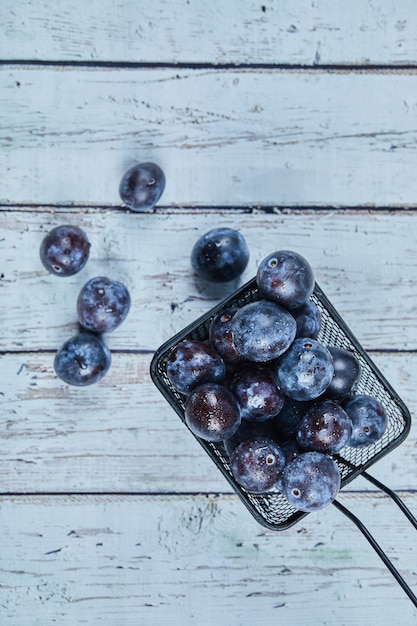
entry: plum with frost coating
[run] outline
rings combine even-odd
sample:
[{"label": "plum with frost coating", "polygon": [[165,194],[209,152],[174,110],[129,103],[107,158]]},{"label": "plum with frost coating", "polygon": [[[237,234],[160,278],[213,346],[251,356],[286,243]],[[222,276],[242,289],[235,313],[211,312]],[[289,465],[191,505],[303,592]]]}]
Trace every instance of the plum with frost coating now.
[{"label": "plum with frost coating", "polygon": [[157,164],[150,162],[136,164],[132,167],[124,174],[119,187],[119,193],[122,200],[127,207],[136,212],[145,211],[152,209],[160,199],[165,188],[165,176],[163,171]]},{"label": "plum with frost coating", "polygon": [[233,338],[237,351],[244,357],[251,361],[264,362],[277,358],[287,350],[293,341],[296,333],[296,324],[292,315],[285,309],[276,303],[265,300],[259,300],[242,306],[234,315],[231,326]]},{"label": "plum with frost coating", "polygon": [[308,301],[314,290],[315,280],[313,271],[306,259],[296,252],[285,250],[273,252],[263,259],[258,267],[256,279],[259,290],[264,297],[281,305],[290,310],[299,308]]},{"label": "plum with frost coating", "polygon": [[54,228],[44,237],[40,247],[40,258],[45,268],[51,273],[57,276],[67,277],[78,273],[86,264],[89,257],[90,248],[90,244],[86,235],[83,230],[76,226],[70,225],[62,225]]},{"label": "plum with frost coating", "polygon": [[[305,450],[301,449],[295,439],[292,439],[279,444],[285,458],[285,465],[289,464],[293,460],[301,454],[305,452]],[[276,484],[276,488],[281,492],[283,491],[282,480],[282,473]]]},{"label": "plum with frost coating", "polygon": [[97,382],[108,372],[111,362],[111,355],[109,350],[100,337],[95,334],[88,332],[80,332],[66,341],[61,348],[57,351],[54,362],[54,368],[57,375],[65,382],[71,385],[80,386],[86,386]]},{"label": "plum with frost coating", "polygon": [[282,356],[278,362],[276,370],[277,380],[280,387],[286,395],[295,400],[304,401],[314,399],[322,395],[332,380],[334,372],[332,357],[328,349],[316,340],[309,338],[298,338]]},{"label": "plum with frost coating", "polygon": [[328,453],[336,453],[349,443],[352,433],[352,421],[340,405],[335,402],[329,400],[314,403],[308,410],[298,425],[296,437],[300,447],[305,450],[316,451]]},{"label": "plum with frost coating", "polygon": [[220,312],[212,319],[209,330],[209,338],[211,343],[223,358],[227,365],[235,366],[246,362],[246,360],[236,349],[232,332],[232,318],[239,308],[233,307],[229,307]]},{"label": "plum with frost coating", "polygon": [[190,394],[187,399],[184,412],[186,424],[195,435],[205,440],[215,442],[219,442],[232,436],[239,426],[241,422],[240,409],[237,401],[229,389],[221,385],[214,383],[205,383],[195,388]]},{"label": "plum with frost coating", "polygon": [[261,493],[269,491],[274,488],[281,475],[285,465],[285,458],[284,454],[276,442],[266,438],[256,438],[245,441],[238,445],[231,457],[230,467],[236,482],[248,491],[256,493]]},{"label": "plum with frost coating", "polygon": [[260,422],[251,421],[246,419],[242,419],[238,429],[229,437],[223,441],[224,448],[229,457],[230,457],[237,446],[241,443],[257,437],[267,438],[276,441],[275,436],[276,434],[274,420],[271,419]]},{"label": "plum with frost coating", "polygon": [[299,401],[286,397],[282,408],[278,415],[275,417],[274,422],[276,428],[277,436],[283,441],[295,439],[299,423],[306,413],[314,401],[311,400],[307,401]]},{"label": "plum with frost coating", "polygon": [[303,305],[291,311],[292,315],[293,315],[297,325],[297,329],[296,338],[303,337],[308,337],[316,339],[320,331],[321,325],[321,314],[320,310],[316,304],[310,300]]},{"label": "plum with frost coating", "polygon": [[230,385],[231,390],[237,399],[241,408],[241,412],[242,418],[259,422],[272,418],[280,412],[284,404],[285,396],[277,385],[273,371],[269,367],[253,365],[245,368],[235,374]]},{"label": "plum with frost coating", "polygon": [[191,256],[191,263],[193,268],[198,275],[206,280],[223,283],[231,281],[239,277],[246,268],[249,260],[249,251],[245,239],[238,230],[224,227],[212,229],[199,238],[192,249]]},{"label": "plum with frost coating", "polygon": [[77,301],[77,313],[80,324],[86,329],[92,332],[101,333],[111,332],[117,328],[125,319],[129,311],[131,302],[130,295],[124,284],[106,277],[99,276],[91,279],[84,285],[79,294]]},{"label": "plum with frost coating", "polygon": [[166,368],[167,376],[174,388],[182,393],[186,394],[190,393],[192,389],[201,384],[211,382],[216,383],[220,383],[224,380],[226,373],[226,366],[220,354],[210,345],[200,341],[192,340],[186,340],[176,345],[170,352]]},{"label": "plum with frost coating", "polygon": [[359,394],[346,400],[342,405],[344,409],[351,419],[353,427],[349,445],[352,447],[361,447],[369,445],[381,438],[387,428],[388,420],[387,414],[383,405],[377,399],[367,395]]},{"label": "plum with frost coating", "polygon": [[334,460],[325,453],[312,451],[300,454],[293,460],[285,466],[280,483],[282,491],[291,505],[302,512],[311,512],[319,510],[329,505],[335,498],[340,490],[341,480],[340,472]]},{"label": "plum with frost coating", "polygon": [[353,353],[343,348],[335,346],[329,346],[328,349],[333,359],[334,373],[332,380],[326,390],[326,397],[340,401],[350,396],[355,390],[359,381],[361,373],[361,367],[359,361]]}]

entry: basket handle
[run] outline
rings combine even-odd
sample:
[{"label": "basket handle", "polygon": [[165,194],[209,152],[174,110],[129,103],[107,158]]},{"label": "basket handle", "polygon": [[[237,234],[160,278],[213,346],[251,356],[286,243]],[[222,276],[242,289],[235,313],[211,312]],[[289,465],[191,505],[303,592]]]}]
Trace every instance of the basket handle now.
[{"label": "basket handle", "polygon": [[[417,606],[417,598],[402,576],[390,560],[384,551],[371,534],[363,522],[347,508],[335,499],[332,504],[354,523],[378,555],[405,592],[416,608]],[[361,475],[378,488],[385,492],[401,510],[416,530],[417,528],[417,520],[399,496],[391,489],[364,471]]]},{"label": "basket handle", "polygon": [[365,471],[360,474],[378,488],[386,493],[400,509],[410,522],[416,530],[417,528],[417,520],[402,500],[397,494],[397,493],[381,482],[374,477],[369,474]]}]

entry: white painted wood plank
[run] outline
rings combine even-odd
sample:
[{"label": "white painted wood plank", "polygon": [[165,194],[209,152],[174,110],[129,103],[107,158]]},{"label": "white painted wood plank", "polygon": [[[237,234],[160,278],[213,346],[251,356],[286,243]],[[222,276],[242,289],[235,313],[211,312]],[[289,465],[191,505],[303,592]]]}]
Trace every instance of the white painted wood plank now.
[{"label": "white painted wood plank", "polygon": [[[5,305],[0,308],[0,350],[56,350],[76,329],[76,299],[83,284],[91,277],[104,274],[125,283],[131,293],[132,308],[125,322],[107,338],[110,348],[152,351],[216,304],[238,285],[210,287],[195,279],[190,262],[191,250],[198,238],[210,229],[221,226],[230,226],[239,230],[246,239],[252,257],[241,281],[252,279],[260,261],[275,249],[295,249],[306,257],[314,269],[318,282],[366,349],[417,349],[415,321],[417,315],[416,252],[416,214],[412,212],[317,212],[243,213],[223,211],[190,212],[161,212],[143,215],[123,211],[49,210],[41,207],[34,211],[0,211],[0,229],[2,240],[0,247],[0,294]],[[79,224],[91,240],[91,259],[78,275],[64,279],[48,274],[39,258],[39,247],[44,236],[52,227],[64,223]]]},{"label": "white painted wood plank", "polygon": [[[0,493],[79,492],[153,492],[232,492],[229,484],[151,381],[149,374],[150,355],[114,355],[110,371],[98,384],[85,388],[70,387],[56,378],[53,369],[53,354],[9,354],[0,356],[2,419],[0,423]],[[373,466],[372,473],[395,489],[415,489],[415,468],[417,464],[416,430],[414,424],[406,441]],[[375,362],[405,402],[413,416],[417,413],[417,392],[415,386],[417,371],[417,356],[413,354],[377,354],[373,355]],[[359,488],[355,480],[347,487],[354,490]]]},{"label": "white painted wood plank", "polygon": [[[58,65],[50,68],[3,66],[0,72],[2,202],[23,210],[0,206],[0,353],[0,391],[3,411],[0,426],[0,492],[150,492],[153,496],[0,497],[0,524],[3,538],[0,562],[0,623],[9,626],[48,626],[54,624],[182,624],[246,626],[261,621],[324,626],[368,624],[371,618],[385,626],[415,624],[415,609],[355,528],[331,507],[285,533],[273,533],[258,526],[149,380],[148,369],[154,347],[218,301],[222,294],[195,284],[189,265],[189,252],[198,235],[216,225],[234,225],[246,235],[253,256],[244,278],[252,277],[258,261],[274,247],[298,248],[313,262],[319,282],[365,346],[375,349],[416,350],[415,213],[309,212],[247,215],[228,211],[184,212],[180,206],[207,205],[416,206],[415,76],[413,72],[358,73],[149,69],[71,69]],[[166,64],[415,64],[416,15],[412,1],[353,0],[348,6],[333,2],[263,3],[155,1],[150,7],[139,2],[61,3],[4,0],[0,7],[0,59]],[[55,378],[52,367],[53,351],[74,329],[74,302],[80,286],[89,276],[106,272],[126,281],[133,296],[133,310],[123,326],[107,340],[114,350],[134,350],[140,354],[114,353],[111,371],[98,385],[85,389],[70,388]],[[340,498],[364,518],[413,587],[417,587],[413,534],[391,503],[378,495],[358,478]],[[148,216],[81,208],[79,212],[54,210],[56,204],[120,205],[117,189],[122,172],[136,159],[155,159],[164,166],[168,181],[163,210]],[[84,273],[65,282],[47,275],[37,258],[42,233],[63,219],[83,226],[93,242],[92,257]],[[404,494],[406,502],[415,513],[416,438],[414,424],[408,440],[374,467],[373,474]],[[373,357],[415,415],[416,354],[375,352]],[[202,493],[228,492],[219,498]]]},{"label": "white painted wood plank", "polygon": [[269,2],[213,0],[209,3],[180,0],[156,0],[151,3],[128,1],[101,0],[98,10],[96,3],[71,0],[64,3],[27,0],[3,0],[0,9],[0,22],[2,26],[0,58],[77,61],[103,61],[169,63],[237,63],[346,64],[417,63],[415,41],[417,30],[415,6],[412,0],[386,0],[382,3],[375,0],[352,0],[349,4],[329,0],[286,2],[281,0]]},{"label": "white painted wood plank", "polygon": [[89,203],[103,205],[120,205],[118,188],[122,173],[136,160],[154,160],[166,171],[167,184],[161,205],[268,205],[301,206],[309,205],[366,206],[416,205],[417,133],[415,122],[416,96],[416,76],[415,72],[377,73],[236,70],[230,71],[159,69],[81,69],[54,67],[32,68],[2,66],[0,70],[0,106],[2,113],[0,167],[3,173],[0,202],[8,204],[41,203]]},{"label": "white painted wood plank", "polygon": [[[49,626],[56,623],[79,625],[87,623],[112,626],[122,623],[126,625],[149,624],[159,626],[197,623],[201,626],[248,626],[259,621],[296,626],[302,624],[354,626],[369,623],[391,626],[401,614],[401,626],[414,626],[415,608],[353,524],[332,507],[310,516],[288,531],[276,532],[265,530],[255,522],[233,497],[173,497],[147,498],[94,497],[42,498],[1,498],[0,517],[3,539],[0,566],[0,615],[7,626]],[[365,518],[409,584],[415,589],[417,582],[415,570],[415,542],[404,517],[396,513],[388,499],[351,494],[342,501]],[[410,495],[404,499],[412,509],[417,507],[416,497]]]}]

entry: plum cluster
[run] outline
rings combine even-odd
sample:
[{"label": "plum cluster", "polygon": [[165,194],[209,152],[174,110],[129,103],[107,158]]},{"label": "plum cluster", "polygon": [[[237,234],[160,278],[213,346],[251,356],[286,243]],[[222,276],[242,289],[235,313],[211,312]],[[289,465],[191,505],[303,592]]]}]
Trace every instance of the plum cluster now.
[{"label": "plum cluster", "polygon": [[[111,354],[102,337],[103,333],[112,332],[123,322],[129,312],[131,301],[127,288],[120,282],[98,275],[85,283],[78,296],[76,308],[80,330],[65,342],[57,352],[54,361],[55,372],[63,381],[71,385],[84,386],[98,382],[109,370],[111,363]],[[40,258],[47,271],[57,276],[72,276],[83,269],[89,257],[90,244],[86,235],[79,227],[71,225],[62,225],[51,230],[44,238],[40,247]]]},{"label": "plum cluster", "polygon": [[185,396],[185,422],[194,435],[204,440],[223,444],[234,480],[249,493],[264,493],[277,490],[283,493],[291,505],[303,512],[319,510],[333,501],[340,489],[341,475],[333,456],[346,446],[361,447],[370,445],[381,438],[387,427],[387,413],[378,399],[356,392],[361,373],[360,362],[353,352],[337,346],[327,346],[318,340],[322,321],[320,309],[311,299],[316,281],[311,266],[299,253],[281,249],[269,255],[259,264],[256,277],[259,299],[243,305],[226,308],[212,318],[207,341],[187,339],[174,346],[167,357],[166,372],[172,387]]}]

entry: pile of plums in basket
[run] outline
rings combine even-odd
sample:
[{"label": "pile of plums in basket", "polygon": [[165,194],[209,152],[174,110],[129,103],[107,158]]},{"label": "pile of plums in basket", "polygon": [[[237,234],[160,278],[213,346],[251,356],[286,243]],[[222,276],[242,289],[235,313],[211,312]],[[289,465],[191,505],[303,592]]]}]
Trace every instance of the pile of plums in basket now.
[{"label": "pile of plums in basket", "polygon": [[387,413],[378,399],[356,392],[361,373],[359,360],[352,351],[336,346],[326,346],[318,340],[322,314],[311,298],[315,283],[312,267],[300,254],[285,249],[270,254],[259,264],[256,277],[259,299],[239,307],[224,308],[211,320],[208,341],[184,340],[172,348],[166,366],[166,373],[172,387],[185,396],[185,422],[194,435],[207,441],[223,443],[235,481],[248,492],[263,493],[279,490],[296,509],[306,512],[318,510],[332,502],[340,489],[341,475],[333,456],[345,446],[358,447],[370,445],[382,436],[387,427]]},{"label": "pile of plums in basket", "polygon": [[[109,370],[111,363],[111,354],[102,337],[103,333],[112,332],[125,320],[130,308],[130,295],[126,287],[121,283],[103,276],[96,276],[86,282],[79,293],[76,305],[76,309],[80,330],[66,341],[57,352],[54,361],[55,372],[62,380],[71,385],[80,386],[89,385],[99,381]],[[90,244],[84,231],[77,226],[71,225],[62,225],[54,228],[44,237],[40,249],[40,258],[46,269],[54,275],[65,277],[75,275],[83,269],[89,257]]]}]

